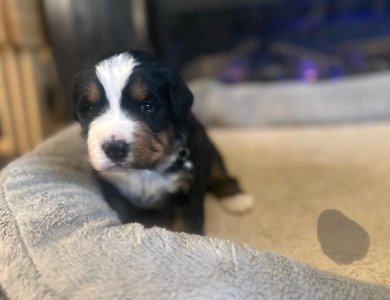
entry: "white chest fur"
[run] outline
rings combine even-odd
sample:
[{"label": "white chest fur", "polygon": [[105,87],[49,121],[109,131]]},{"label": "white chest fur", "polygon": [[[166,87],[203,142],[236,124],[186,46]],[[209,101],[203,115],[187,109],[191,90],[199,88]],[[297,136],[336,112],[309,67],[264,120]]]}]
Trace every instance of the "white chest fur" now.
[{"label": "white chest fur", "polygon": [[168,195],[179,191],[180,190],[186,189],[187,186],[184,174],[180,173],[162,174],[160,172],[148,170],[131,170],[120,172],[112,171],[106,171],[100,173],[103,178],[115,185],[124,196],[135,205],[145,208],[149,208],[158,205],[158,202],[165,200]]}]

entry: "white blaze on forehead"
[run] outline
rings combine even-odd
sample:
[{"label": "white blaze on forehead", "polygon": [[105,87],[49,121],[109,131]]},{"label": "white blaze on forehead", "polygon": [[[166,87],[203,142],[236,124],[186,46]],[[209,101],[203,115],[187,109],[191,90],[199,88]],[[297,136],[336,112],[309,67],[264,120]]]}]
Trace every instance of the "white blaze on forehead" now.
[{"label": "white blaze on forehead", "polygon": [[107,59],[99,63],[96,67],[96,74],[104,89],[109,102],[110,108],[113,110],[119,110],[122,91],[125,86],[126,85],[134,67],[138,64],[134,58],[130,55],[126,53],[123,53]]},{"label": "white blaze on forehead", "polygon": [[107,109],[91,122],[88,134],[88,149],[91,165],[98,170],[103,170],[114,165],[105,154],[102,148],[104,142],[114,139],[119,140],[123,140],[130,144],[133,140],[133,135],[137,128],[137,124],[121,107],[121,98],[122,92],[128,81],[133,71],[134,67],[138,64],[132,56],[126,53],[123,53],[109,58],[99,63],[96,67],[96,74],[105,92],[108,102]]}]

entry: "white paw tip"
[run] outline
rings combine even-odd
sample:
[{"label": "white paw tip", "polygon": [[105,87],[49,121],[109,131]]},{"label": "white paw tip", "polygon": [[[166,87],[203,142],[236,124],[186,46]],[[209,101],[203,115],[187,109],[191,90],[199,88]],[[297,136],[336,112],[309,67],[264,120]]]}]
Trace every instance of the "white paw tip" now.
[{"label": "white paw tip", "polygon": [[220,199],[220,201],[223,207],[228,211],[232,213],[241,214],[250,211],[254,204],[254,200],[251,194],[240,193],[238,194]]}]

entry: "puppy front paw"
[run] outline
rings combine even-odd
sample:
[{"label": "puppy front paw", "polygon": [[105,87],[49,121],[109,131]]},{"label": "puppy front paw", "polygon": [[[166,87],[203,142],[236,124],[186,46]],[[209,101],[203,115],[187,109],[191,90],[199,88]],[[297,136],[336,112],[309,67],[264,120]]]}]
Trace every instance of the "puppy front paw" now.
[{"label": "puppy front paw", "polygon": [[221,198],[220,201],[222,205],[225,209],[231,213],[237,214],[241,214],[246,213],[250,211],[254,205],[254,200],[252,195],[244,193],[239,193],[232,196]]}]

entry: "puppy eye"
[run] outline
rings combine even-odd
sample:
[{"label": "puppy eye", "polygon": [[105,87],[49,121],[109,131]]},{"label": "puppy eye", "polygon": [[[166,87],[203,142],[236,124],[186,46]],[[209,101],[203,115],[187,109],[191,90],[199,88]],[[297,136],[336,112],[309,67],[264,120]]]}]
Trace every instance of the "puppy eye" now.
[{"label": "puppy eye", "polygon": [[150,113],[154,111],[156,109],[156,105],[155,105],[148,103],[143,103],[141,106],[141,110],[144,112]]},{"label": "puppy eye", "polygon": [[82,113],[87,114],[85,113],[90,113],[93,109],[94,108],[93,104],[89,104],[84,106],[80,109]]}]

